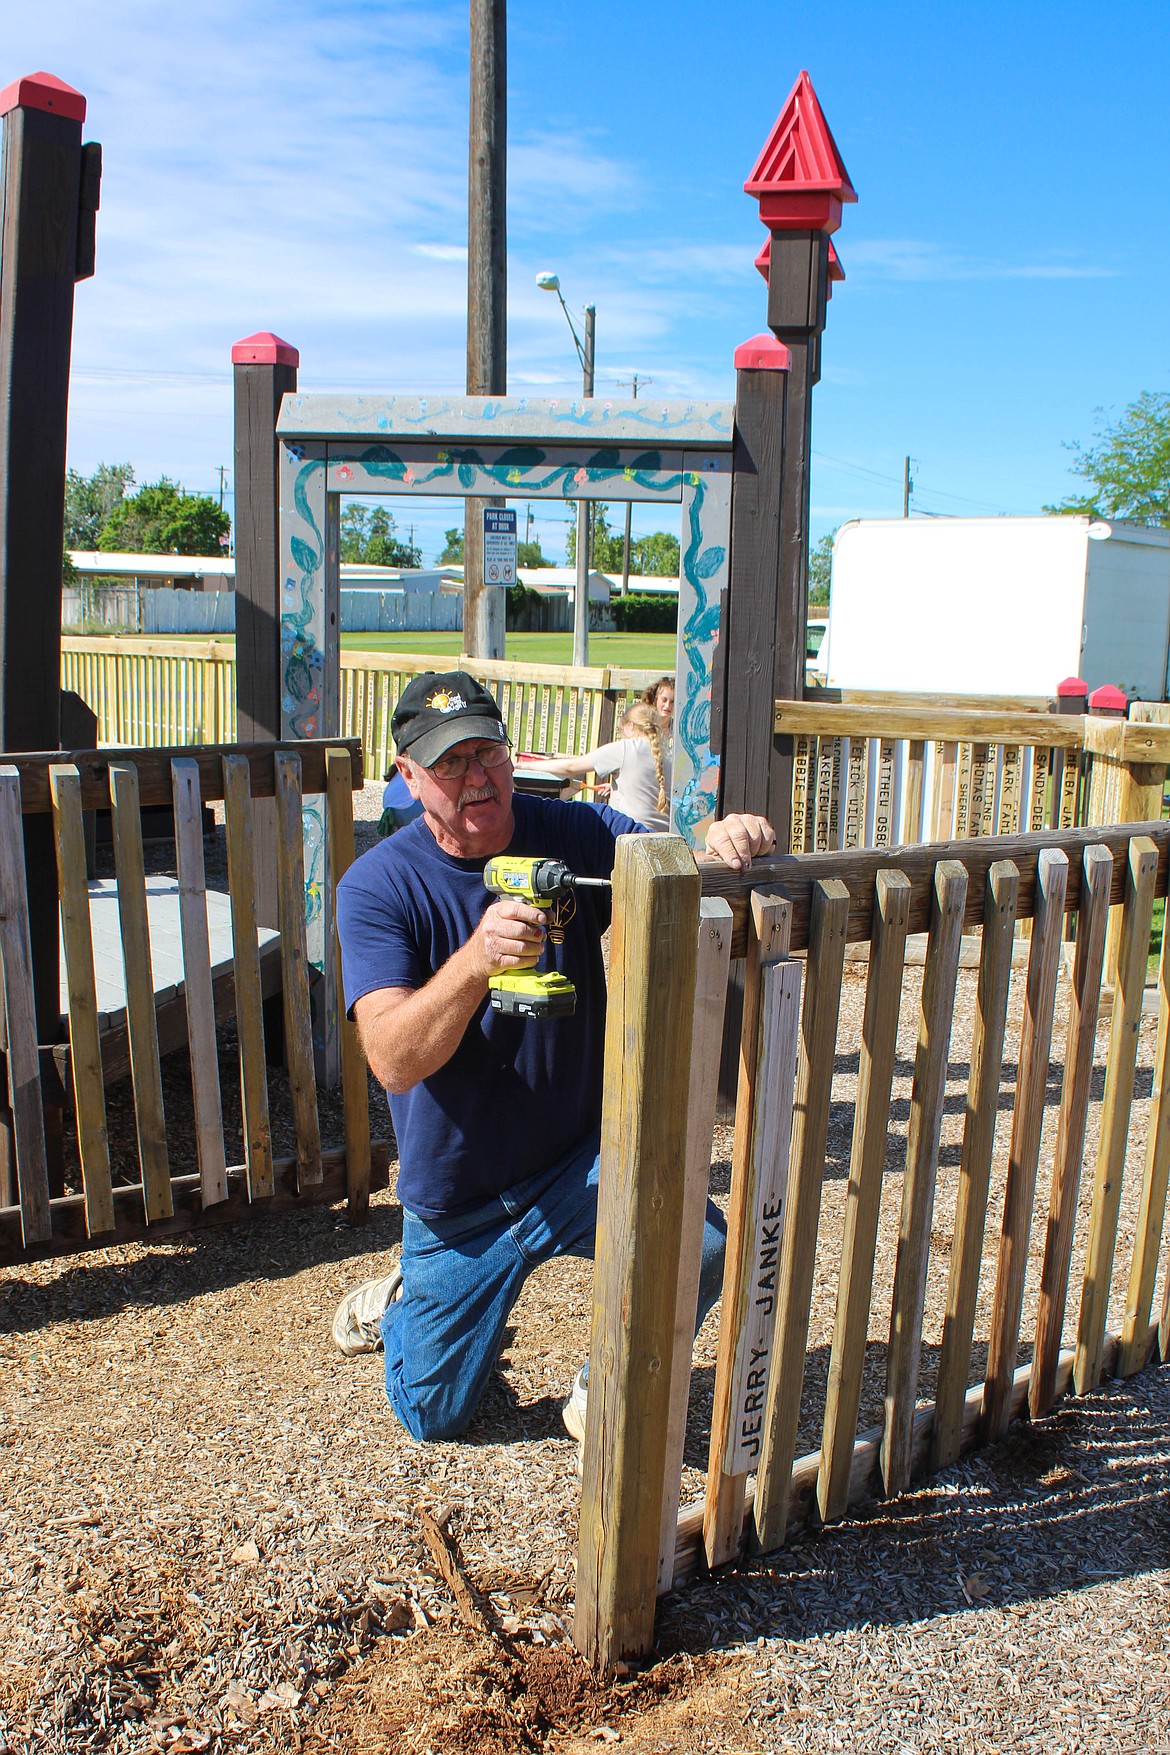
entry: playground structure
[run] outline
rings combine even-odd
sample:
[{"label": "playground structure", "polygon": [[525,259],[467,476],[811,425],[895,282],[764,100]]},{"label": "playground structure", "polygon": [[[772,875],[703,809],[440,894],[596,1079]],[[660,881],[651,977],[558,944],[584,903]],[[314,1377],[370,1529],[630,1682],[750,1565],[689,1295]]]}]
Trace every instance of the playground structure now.
[{"label": "playground structure", "polygon": [[[1152,908],[1167,891],[1170,831],[1158,821],[1170,736],[1160,725],[965,703],[802,700],[811,400],[835,259],[829,239],[853,190],[803,74],[749,182],[766,225],[769,330],[737,350],[734,406],[395,398],[348,403],[297,394],[297,350],[263,332],[235,347],[238,631],[235,662],[122,651],[116,700],[136,748],[103,753],[51,752],[58,739],[60,525],[69,329],[80,219],[96,206],[94,151],[79,142],[84,101],[57,82],[23,81],[0,98],[14,199],[5,204],[2,273],[19,291],[21,231],[55,226],[58,294],[51,327],[18,297],[2,340],[0,717],[4,746],[0,938],[16,1199],[0,1211],[2,1260],[119,1240],[344,1192],[357,1221],[380,1167],[368,1133],[365,1068],[332,971],[331,888],[352,855],[352,789],[363,776],[360,744],[341,742],[343,712],[381,766],[402,660],[351,667],[337,652],[338,518],[342,492],[647,498],[678,503],[683,524],[675,836],[622,843],[615,878],[601,1190],[575,1639],[599,1668],[650,1649],[656,1596],[698,1569],[779,1545],[804,1518],[835,1518],[876,1483],[891,1496],[1027,1406],[1038,1419],[1072,1380],[1078,1394],[1170,1345],[1170,1317],[1151,1328],[1170,1151],[1162,1107],[1170,1029],[1170,976],[1163,948],[1154,1096],[1124,1323],[1109,1335],[1108,1306]],[[833,1354],[818,1454],[795,1457],[845,945],[868,944],[867,1002]],[[679,1509],[694,1292],[730,962],[744,965],[729,1251],[705,1501]],[[199,1172],[194,1179],[169,1175],[138,812],[166,800],[174,807]],[[109,1160],[82,830],[83,811],[109,805],[113,816],[141,1180],[115,1187]],[[906,935],[928,933],[882,1429],[857,1434]],[[233,977],[239,1017],[244,1163],[226,1165],[198,810],[223,799],[232,876]],[[610,673],[542,681],[467,655],[540,748],[592,739],[627,681]],[[1033,1364],[1017,1369],[1023,1291],[1061,947],[1073,921],[1076,946]],[[978,1018],[971,1046],[959,1207],[935,1213],[938,1146],[962,930],[981,930]],[[272,1159],[256,927],[278,929],[296,1155]],[[1008,1187],[998,1245],[987,1209],[1015,925],[1031,927]],[[1075,1349],[1063,1345],[1101,981],[1113,980],[1110,1050]],[[59,896],[82,1193],[54,1196],[45,1049],[60,1046]],[[771,815],[788,854],[740,875],[696,868],[687,848],[713,814],[742,808]],[[924,1280],[934,1226],[952,1231],[952,1278],[934,1400],[918,1406]],[[321,1152],[309,992],[312,963],[323,966],[325,1067],[343,1080],[346,1152]],[[985,1382],[969,1387],[978,1274],[994,1254],[996,1285]],[[215,733],[207,747],[139,748],[151,711],[159,737]],[[32,463],[17,440],[36,421],[54,442]],[[66,642],[66,673],[86,693],[83,650]]]}]

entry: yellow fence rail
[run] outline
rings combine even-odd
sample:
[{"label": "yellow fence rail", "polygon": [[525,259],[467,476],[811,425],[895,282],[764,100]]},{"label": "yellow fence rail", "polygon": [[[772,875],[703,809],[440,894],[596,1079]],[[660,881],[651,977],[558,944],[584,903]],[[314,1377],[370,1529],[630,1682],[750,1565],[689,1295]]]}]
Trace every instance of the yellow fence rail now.
[{"label": "yellow fence rail", "polygon": [[[236,735],[235,647],[227,642],[68,637],[62,640],[62,687],[79,693],[97,715],[99,743],[147,746],[230,742]],[[462,657],[446,661],[472,673],[495,693],[516,749],[541,754],[583,753],[608,739],[626,701],[654,679],[655,672],[538,665]],[[372,778],[383,774],[393,761],[392,715],[400,694],[414,676],[442,665],[443,660],[424,654],[344,652],[340,660],[340,736],[361,739],[366,774]]]}]

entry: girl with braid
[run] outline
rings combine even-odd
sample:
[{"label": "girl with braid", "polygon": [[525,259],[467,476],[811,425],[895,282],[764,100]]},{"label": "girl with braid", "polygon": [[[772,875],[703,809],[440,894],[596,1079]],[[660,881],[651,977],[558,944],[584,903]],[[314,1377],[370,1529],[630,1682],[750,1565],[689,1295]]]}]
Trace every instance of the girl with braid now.
[{"label": "girl with braid", "polygon": [[571,779],[582,779],[592,772],[601,780],[611,779],[607,803],[653,832],[669,832],[669,806],[671,782],[671,760],[664,724],[653,708],[640,700],[623,713],[620,738],[581,755],[545,758],[551,768]]}]

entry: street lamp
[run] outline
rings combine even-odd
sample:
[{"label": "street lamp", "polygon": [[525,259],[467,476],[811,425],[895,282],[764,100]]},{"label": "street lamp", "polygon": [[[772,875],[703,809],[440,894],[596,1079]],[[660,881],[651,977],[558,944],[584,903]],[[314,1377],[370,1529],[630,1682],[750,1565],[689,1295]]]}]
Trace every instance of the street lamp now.
[{"label": "street lamp", "polygon": [[[588,662],[588,599],[590,531],[589,502],[579,497],[577,505],[576,568],[577,573],[574,606],[573,648],[572,660],[574,665],[585,666]],[[583,395],[591,399],[594,392],[595,334],[595,307],[591,304],[585,307],[584,339],[579,335],[561,291],[559,277],[552,271],[543,271],[536,276],[536,284],[540,289],[556,293],[571,333],[583,373]]]}]

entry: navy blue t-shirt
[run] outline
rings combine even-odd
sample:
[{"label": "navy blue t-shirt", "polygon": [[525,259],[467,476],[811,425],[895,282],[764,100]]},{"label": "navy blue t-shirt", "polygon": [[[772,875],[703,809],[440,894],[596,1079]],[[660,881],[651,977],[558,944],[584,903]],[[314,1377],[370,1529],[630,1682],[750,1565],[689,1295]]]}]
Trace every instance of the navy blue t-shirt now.
[{"label": "navy blue t-shirt", "polygon": [[[560,947],[547,944],[539,968],[561,970],[578,990],[574,1016],[538,1021],[503,1015],[483,1001],[449,1062],[405,1093],[388,1093],[399,1150],[398,1196],[407,1209],[425,1218],[449,1215],[487,1200],[551,1165],[600,1122],[606,991],[600,939],[610,920],[610,891],[588,888],[575,892],[576,910]],[[337,914],[347,1006],[379,988],[422,987],[470,937],[495,896],[483,886],[484,860],[461,860],[444,853],[421,817],[367,852],[346,873],[337,890]],[[610,877],[618,834],[641,832],[639,824],[610,809],[516,795],[513,800],[514,832],[507,854],[560,859],[578,876]]]}]

